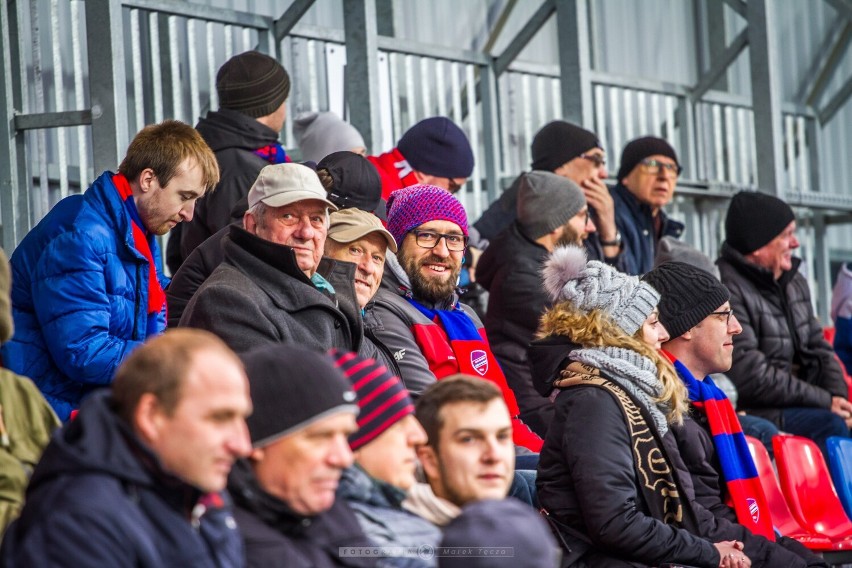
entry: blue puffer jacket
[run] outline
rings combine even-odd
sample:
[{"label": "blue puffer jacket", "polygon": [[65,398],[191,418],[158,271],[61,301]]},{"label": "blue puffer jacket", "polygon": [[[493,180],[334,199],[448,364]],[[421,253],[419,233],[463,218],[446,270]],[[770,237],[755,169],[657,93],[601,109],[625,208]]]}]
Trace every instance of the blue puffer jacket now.
[{"label": "blue puffer jacket", "polygon": [[[653,269],[658,239],[654,236],[654,222],[650,207],[639,202],[624,185],[618,184],[610,190],[614,201],[616,225],[623,238],[622,264],[621,269],[628,274],[635,275],[641,275]],[[661,209],[659,213],[662,221],[662,231],[660,237],[667,236],[679,238],[684,230],[684,224],[680,222],[669,218]]]},{"label": "blue puffer jacket", "polygon": [[[62,420],[66,421],[84,396],[94,389],[110,383],[115,370],[127,355],[145,340],[147,323],[148,261],[134,248],[129,216],[109,172],[104,172],[84,194],[63,198],[24,239],[11,257],[13,276],[12,296],[15,336],[2,349],[4,364],[13,371],[33,379]],[[160,252],[154,241],[152,251],[161,284],[165,287],[167,280],[160,273]],[[165,327],[165,308],[157,328],[161,332]]]}]

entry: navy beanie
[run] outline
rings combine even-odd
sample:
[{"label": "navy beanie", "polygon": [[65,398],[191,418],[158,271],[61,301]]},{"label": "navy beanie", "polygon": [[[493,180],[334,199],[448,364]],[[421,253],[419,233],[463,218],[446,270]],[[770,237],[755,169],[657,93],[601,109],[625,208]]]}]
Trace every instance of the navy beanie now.
[{"label": "navy beanie", "polygon": [[638,163],[652,155],[660,155],[672,158],[680,169],[680,163],[673,147],[665,139],[649,136],[634,139],[625,146],[621,155],[620,166],[616,179],[619,183],[625,177],[629,175]]},{"label": "navy beanie", "polygon": [[534,137],[531,146],[532,162],[531,166],[533,170],[543,170],[553,172],[564,164],[595,148],[602,148],[600,141],[595,134],[581,127],[565,121],[557,120],[547,124],[538,131]]},{"label": "navy beanie", "polygon": [[448,118],[439,116],[425,119],[408,129],[398,142],[397,148],[413,169],[429,175],[448,178],[467,178],[473,173],[474,157],[472,149],[464,132]]},{"label": "navy beanie", "polygon": [[795,215],[791,207],[784,201],[774,196],[760,192],[746,191],[741,191],[732,198],[725,220],[726,242],[733,248],[744,255],[751,253],[762,247],[781,234],[790,223],[795,220]]}]

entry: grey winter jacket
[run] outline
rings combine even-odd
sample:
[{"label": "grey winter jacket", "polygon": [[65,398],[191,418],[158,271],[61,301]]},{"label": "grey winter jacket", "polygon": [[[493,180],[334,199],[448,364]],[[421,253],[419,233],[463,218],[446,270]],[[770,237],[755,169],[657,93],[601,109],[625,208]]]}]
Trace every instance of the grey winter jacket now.
[{"label": "grey winter jacket", "polygon": [[[338,498],[343,498],[355,513],[364,532],[375,546],[390,547],[403,547],[418,551],[436,547],[441,539],[441,532],[439,528],[428,521],[401,507],[406,495],[402,490],[373,478],[358,466],[354,465],[343,472],[337,494]],[[385,558],[383,565],[412,568],[436,566],[436,557],[425,554],[421,556],[404,556]]]},{"label": "grey winter jacket", "polygon": [[822,327],[815,317],[807,281],[797,270],[801,260],[794,258],[793,267],[776,281],[770,271],[747,261],[740,253],[724,242],[718,264],[722,281],[731,291],[731,306],[743,329],[742,333],[734,337],[733,366],[728,374],[738,389],[738,409],[772,420],[781,428],[780,409],[794,407],[830,408],[832,396],[848,397],[848,390],[840,367],[829,344],[824,340]]}]

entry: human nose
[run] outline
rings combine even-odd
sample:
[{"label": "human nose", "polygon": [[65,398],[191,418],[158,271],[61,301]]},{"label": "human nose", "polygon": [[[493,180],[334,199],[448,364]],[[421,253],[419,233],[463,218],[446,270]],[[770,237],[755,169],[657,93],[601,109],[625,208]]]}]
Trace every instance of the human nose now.
[{"label": "human nose", "polygon": [[298,238],[306,241],[314,238],[316,230],[311,223],[309,215],[305,215],[300,218],[295,230],[294,235]]},{"label": "human nose", "polygon": [[729,319],[728,324],[729,333],[732,335],[738,335],[742,333],[743,329],[737,318],[733,312],[732,312]]},{"label": "human nose", "polygon": [[416,418],[411,415],[413,419],[409,425],[408,440],[410,446],[419,446],[427,443],[428,439],[424,429]]},{"label": "human nose", "polygon": [[591,217],[588,217],[586,221],[585,230],[587,233],[591,233],[596,232],[596,226],[594,222]]},{"label": "human nose", "polygon": [[799,248],[800,244],[795,234],[795,232],[792,236],[790,246],[791,249],[795,249]]},{"label": "human nose", "polygon": [[608,173],[605,164],[602,164],[597,168],[598,172],[598,177],[603,180],[607,178]]},{"label": "human nose", "polygon": [[327,455],[327,463],[333,467],[343,469],[350,467],[353,463],[354,458],[348,442],[347,438],[341,435],[336,437],[332,443]]},{"label": "human nose", "polygon": [[195,203],[194,201],[181,208],[179,216],[185,221],[188,222],[192,220],[194,213],[194,209]]},{"label": "human nose", "polygon": [[227,441],[231,454],[237,457],[247,457],[251,452],[251,442],[247,426],[244,420],[240,419],[236,425],[232,434]]},{"label": "human nose", "polygon": [[370,254],[364,253],[360,261],[359,266],[360,271],[369,276],[371,276],[376,273],[377,267]]},{"label": "human nose", "polygon": [[446,237],[442,235],[438,236],[438,240],[432,249],[433,254],[440,257],[444,258],[449,257],[450,253],[446,240]]}]

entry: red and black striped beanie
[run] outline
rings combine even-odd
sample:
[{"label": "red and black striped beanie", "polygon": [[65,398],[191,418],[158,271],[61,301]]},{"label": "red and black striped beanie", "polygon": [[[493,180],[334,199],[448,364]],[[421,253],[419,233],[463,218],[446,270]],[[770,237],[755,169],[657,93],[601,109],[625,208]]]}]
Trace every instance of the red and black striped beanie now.
[{"label": "red and black striped beanie", "polygon": [[350,381],[357,396],[360,412],[357,423],[360,429],[349,437],[350,446],[353,451],[369,443],[399,421],[414,412],[414,405],[408,391],[397,376],[393,375],[382,363],[370,358],[365,358],[355,353],[335,349],[329,351],[338,368],[342,370]]}]

